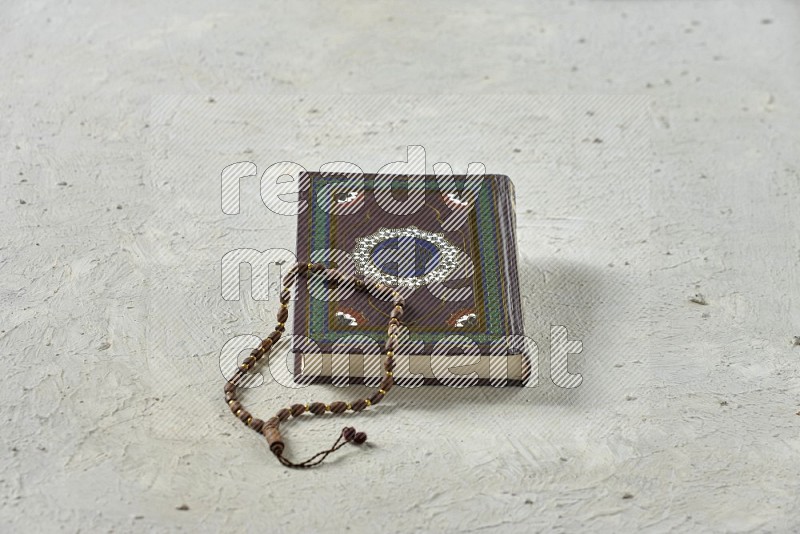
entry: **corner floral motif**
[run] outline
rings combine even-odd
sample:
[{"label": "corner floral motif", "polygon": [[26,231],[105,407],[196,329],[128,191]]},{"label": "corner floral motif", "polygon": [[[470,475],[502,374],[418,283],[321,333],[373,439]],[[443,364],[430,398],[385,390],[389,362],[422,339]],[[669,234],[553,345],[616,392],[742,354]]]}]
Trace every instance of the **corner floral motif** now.
[{"label": "corner floral motif", "polygon": [[477,322],[477,315],[474,309],[462,309],[452,314],[447,322],[448,326],[455,328],[460,328],[473,327]]},{"label": "corner floral motif", "polygon": [[338,326],[346,328],[351,327],[351,328],[366,325],[366,319],[363,314],[362,314],[356,310],[350,308],[342,307],[335,312],[334,318],[335,322]]},{"label": "corner floral motif", "polygon": [[351,190],[346,192],[341,193],[337,193],[334,197],[334,202],[339,205],[351,204],[364,198],[364,193],[360,191],[355,191]]},{"label": "corner floral motif", "polygon": [[442,196],[444,201],[450,208],[455,210],[465,208],[470,206],[471,202],[463,197],[460,193],[456,192],[452,192],[448,193],[443,193]]}]

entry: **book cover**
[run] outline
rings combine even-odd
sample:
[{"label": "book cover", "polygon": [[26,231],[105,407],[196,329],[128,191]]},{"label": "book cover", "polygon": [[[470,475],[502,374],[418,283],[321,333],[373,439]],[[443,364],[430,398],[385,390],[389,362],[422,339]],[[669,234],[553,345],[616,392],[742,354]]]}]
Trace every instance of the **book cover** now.
[{"label": "book cover", "polygon": [[[347,175],[309,172],[302,175],[299,199],[303,206],[298,216],[297,259],[326,263],[365,278],[372,278],[399,289],[407,300],[394,379],[398,385],[446,385],[458,387],[470,385],[522,385],[531,369],[522,347],[523,325],[518,282],[513,183],[503,175],[447,176]],[[373,384],[381,378],[381,351],[391,304],[372,295],[317,280],[298,282],[294,315],[294,373],[297,383]]]}]

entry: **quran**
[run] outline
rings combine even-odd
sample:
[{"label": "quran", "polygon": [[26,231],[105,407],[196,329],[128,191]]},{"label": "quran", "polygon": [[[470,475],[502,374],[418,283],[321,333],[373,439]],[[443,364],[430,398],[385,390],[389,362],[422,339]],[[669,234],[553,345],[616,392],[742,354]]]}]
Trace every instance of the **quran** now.
[{"label": "quran", "polygon": [[[406,301],[398,338],[398,350],[394,357],[394,382],[399,386],[438,385],[461,387],[474,385],[521,386],[532,372],[523,344],[523,326],[517,265],[514,188],[509,177],[501,175],[388,175],[305,172],[300,177],[296,256],[302,261],[317,262],[354,274],[355,280],[368,280],[400,292]],[[352,285],[317,278],[298,280],[294,307],[293,372],[296,383],[364,384],[375,387],[382,379],[383,342],[393,307],[392,301],[375,292],[355,291]]]}]

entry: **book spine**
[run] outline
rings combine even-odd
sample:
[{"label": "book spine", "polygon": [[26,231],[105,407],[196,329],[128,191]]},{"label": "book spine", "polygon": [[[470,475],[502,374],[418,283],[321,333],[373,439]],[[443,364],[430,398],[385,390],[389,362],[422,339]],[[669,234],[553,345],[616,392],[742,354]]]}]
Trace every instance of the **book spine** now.
[{"label": "book spine", "polygon": [[500,176],[498,187],[498,212],[501,236],[503,242],[504,268],[504,276],[507,283],[506,301],[505,303],[509,319],[509,333],[515,335],[521,335],[523,331],[523,323],[518,269],[519,263],[519,247],[517,246],[515,189],[512,181],[506,176]]}]

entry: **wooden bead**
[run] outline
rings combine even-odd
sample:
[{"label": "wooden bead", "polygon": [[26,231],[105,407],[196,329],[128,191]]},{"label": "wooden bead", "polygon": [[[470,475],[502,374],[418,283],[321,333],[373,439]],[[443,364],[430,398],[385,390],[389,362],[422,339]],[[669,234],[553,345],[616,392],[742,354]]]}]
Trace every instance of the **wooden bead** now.
[{"label": "wooden bead", "polygon": [[263,428],[264,422],[264,421],[258,418],[254,418],[250,421],[249,425],[251,428],[257,432],[261,433]]},{"label": "wooden bead", "polygon": [[377,392],[371,396],[369,400],[373,405],[378,403],[384,398],[384,394],[379,392]]},{"label": "wooden bead", "polygon": [[[305,274],[308,270],[310,264],[306,263],[300,263],[302,264],[298,264],[298,272],[301,274]],[[288,285],[290,284],[285,284]]]},{"label": "wooden bead", "polygon": [[293,404],[290,409],[291,411],[291,415],[295,417],[297,417],[302,414],[306,411],[305,405],[301,404]]},{"label": "wooden bead", "polygon": [[272,417],[268,419],[268,420],[264,422],[264,426],[268,426],[277,428],[279,426],[280,420],[278,417]]},{"label": "wooden bead", "polygon": [[364,399],[359,399],[359,400],[352,403],[351,407],[352,411],[357,412],[359,412],[363,410],[367,407],[367,404]]},{"label": "wooden bead", "polygon": [[277,321],[280,323],[285,323],[288,318],[288,309],[284,307],[282,307],[279,311],[277,315]]},{"label": "wooden bead", "polygon": [[282,333],[283,332],[275,330],[267,337],[272,341],[273,345],[279,340],[282,335]]},{"label": "wooden bead", "polygon": [[345,412],[347,408],[347,404],[345,402],[341,401],[335,401],[337,402],[332,402],[330,405],[330,409],[332,413],[337,414]]},{"label": "wooden bead", "polygon": [[237,416],[242,422],[247,423],[248,419],[252,419],[252,415],[246,410],[242,409],[242,410]]},{"label": "wooden bead", "polygon": [[282,441],[278,440],[274,441],[270,444],[270,451],[277,457],[281,457],[284,449],[284,445]]},{"label": "wooden bead", "polygon": [[277,416],[278,417],[280,421],[286,421],[289,417],[291,415],[291,411],[289,409],[285,408],[278,411]]},{"label": "wooden bead", "polygon": [[264,425],[262,428],[262,434],[269,440],[270,435],[271,436],[277,436],[279,440],[280,438],[280,434],[277,428],[275,427]]},{"label": "wooden bead", "polygon": [[395,306],[392,311],[390,315],[391,318],[396,318],[398,319],[402,317],[403,313],[403,308],[400,306]]},{"label": "wooden bead", "polygon": [[290,302],[291,298],[291,292],[289,288],[284,288],[280,294],[280,295],[279,299],[281,304],[286,305]]},{"label": "wooden bead", "polygon": [[227,381],[224,387],[224,392],[227,393],[233,392],[236,390],[237,386],[233,383],[229,381],[228,383]]},{"label": "wooden bead", "polygon": [[270,350],[271,349],[273,345],[273,341],[268,338],[263,340],[261,345],[263,349],[264,347],[265,352]]},{"label": "wooden bead", "polygon": [[236,400],[236,396],[235,392],[231,391],[226,393],[225,392],[225,396],[226,402],[233,400]]},{"label": "wooden bead", "polygon": [[235,414],[237,411],[242,409],[242,406],[240,402],[236,401],[229,403],[230,410]]},{"label": "wooden bead", "polygon": [[309,406],[309,411],[314,414],[316,415],[320,415],[325,413],[326,409],[326,407],[324,403],[314,402],[316,403],[311,403]]},{"label": "wooden bead", "polygon": [[280,333],[282,334],[285,330],[285,325],[284,323],[280,323],[275,327],[275,331]]},{"label": "wooden bead", "polygon": [[392,376],[385,376],[379,385],[379,389],[383,390],[387,392],[391,389],[394,384],[394,381]]},{"label": "wooden bead", "polygon": [[262,432],[267,440],[270,448],[274,455],[278,456],[282,455],[284,449],[284,445],[282,441],[281,436],[279,432],[276,428],[272,427],[265,427]]}]

